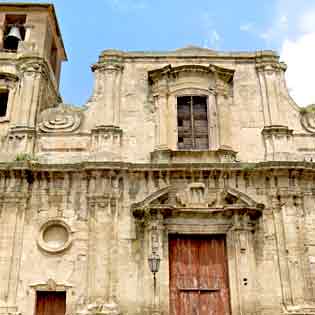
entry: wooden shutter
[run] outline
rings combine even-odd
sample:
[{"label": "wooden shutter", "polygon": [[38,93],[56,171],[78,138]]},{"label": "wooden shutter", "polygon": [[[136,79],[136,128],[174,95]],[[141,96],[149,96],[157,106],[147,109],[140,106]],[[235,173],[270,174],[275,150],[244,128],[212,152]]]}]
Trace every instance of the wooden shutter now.
[{"label": "wooden shutter", "polygon": [[37,293],[36,308],[36,315],[65,315],[66,309],[66,292],[54,292],[38,291]]},{"label": "wooden shutter", "polygon": [[178,149],[183,150],[195,149],[196,150],[206,150],[209,148],[208,125],[207,100],[207,96],[183,96],[177,98],[177,114],[178,136]]}]

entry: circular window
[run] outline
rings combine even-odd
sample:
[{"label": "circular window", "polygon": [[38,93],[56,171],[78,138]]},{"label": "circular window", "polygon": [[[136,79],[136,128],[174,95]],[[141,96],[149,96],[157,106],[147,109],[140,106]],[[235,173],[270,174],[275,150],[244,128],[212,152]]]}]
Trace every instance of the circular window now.
[{"label": "circular window", "polygon": [[60,220],[50,220],[41,227],[38,241],[38,245],[44,250],[51,253],[57,253],[62,251],[66,249],[71,243],[71,231],[69,226],[64,222]]}]

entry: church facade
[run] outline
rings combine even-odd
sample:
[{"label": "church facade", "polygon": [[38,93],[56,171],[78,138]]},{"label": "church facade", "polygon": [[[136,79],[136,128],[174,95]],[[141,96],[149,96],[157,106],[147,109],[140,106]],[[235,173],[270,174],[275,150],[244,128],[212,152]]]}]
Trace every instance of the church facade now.
[{"label": "church facade", "polygon": [[129,314],[180,315],[196,314],[231,315],[315,315],[315,166],[315,106],[300,108],[289,95],[284,78],[286,66],[274,51],[238,52],[221,52],[191,46],[167,52],[128,52],[105,49],[91,68],[94,74],[94,86],[90,99],[82,108],[62,103],[58,88],[61,64],[67,58],[53,5],[47,4],[2,4],[0,11],[0,314],[73,315]]}]

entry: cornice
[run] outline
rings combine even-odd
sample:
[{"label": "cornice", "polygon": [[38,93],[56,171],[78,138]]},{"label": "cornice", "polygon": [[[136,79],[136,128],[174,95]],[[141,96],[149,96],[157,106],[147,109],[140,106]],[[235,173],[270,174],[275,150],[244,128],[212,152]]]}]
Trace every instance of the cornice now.
[{"label": "cornice", "polygon": [[160,80],[164,77],[172,76],[176,76],[176,74],[188,72],[193,72],[203,74],[208,74],[210,73],[217,74],[224,82],[229,83],[232,81],[233,77],[235,71],[234,70],[221,67],[211,64],[207,66],[197,65],[191,65],[191,64],[174,67],[170,64],[165,67],[149,71],[149,78],[152,84]]},{"label": "cornice", "polygon": [[46,171],[66,172],[69,171],[81,171],[106,170],[131,172],[152,171],[193,171],[197,170],[204,171],[216,171],[224,173],[229,172],[252,173],[264,171],[269,172],[297,170],[295,171],[309,171],[315,174],[315,162],[299,161],[274,161],[251,163],[242,162],[220,163],[176,163],[172,164],[158,163],[140,163],[118,162],[85,162],[58,164],[49,163],[49,164],[37,162],[38,161],[24,161],[20,162],[14,161],[12,162],[0,162],[0,171],[17,170]]},{"label": "cornice", "polygon": [[256,51],[252,52],[244,51],[232,51],[230,52],[218,51],[210,49],[193,46],[187,46],[189,47],[180,48],[175,50],[169,51],[123,51],[111,49],[105,50],[102,52],[99,58],[101,59],[110,56],[118,56],[122,57],[125,61],[133,59],[139,59],[148,60],[152,59],[156,60],[161,59],[170,59],[176,58],[180,59],[197,58],[201,58],[221,60],[250,60],[255,61],[256,57],[269,56],[279,57],[278,56],[277,52],[270,50]]},{"label": "cornice", "polygon": [[262,134],[270,136],[273,135],[291,136],[293,135],[293,130],[288,128],[287,126],[279,125],[272,125],[268,126],[265,126],[262,131]]}]

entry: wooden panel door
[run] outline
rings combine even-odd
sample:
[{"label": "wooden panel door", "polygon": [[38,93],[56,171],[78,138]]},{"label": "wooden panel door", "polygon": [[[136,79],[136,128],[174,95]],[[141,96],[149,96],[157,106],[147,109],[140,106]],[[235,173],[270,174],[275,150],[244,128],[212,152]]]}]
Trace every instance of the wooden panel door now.
[{"label": "wooden panel door", "polygon": [[226,254],[225,237],[221,235],[207,236],[198,236],[170,235],[169,242],[170,276],[170,305],[171,315],[230,315],[230,307],[228,281],[227,258]]},{"label": "wooden panel door", "polygon": [[65,315],[66,309],[66,292],[54,292],[38,291],[37,293],[36,308],[36,315]]}]

